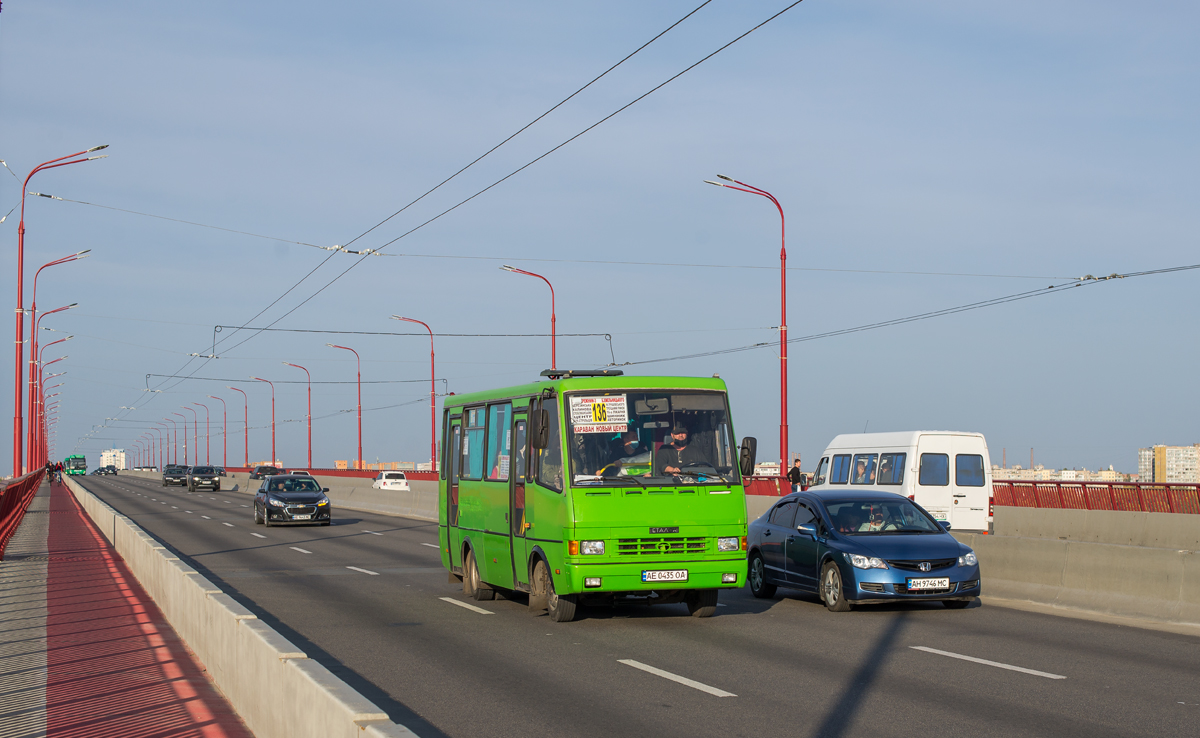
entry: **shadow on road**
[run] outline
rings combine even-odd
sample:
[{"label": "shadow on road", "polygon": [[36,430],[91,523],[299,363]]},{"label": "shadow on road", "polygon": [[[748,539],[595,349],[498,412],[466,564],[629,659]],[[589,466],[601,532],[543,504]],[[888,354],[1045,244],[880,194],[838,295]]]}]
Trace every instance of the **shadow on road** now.
[{"label": "shadow on road", "polygon": [[859,667],[843,687],[840,695],[812,734],[816,738],[840,738],[851,726],[861,706],[907,623],[908,613],[900,612],[888,624],[863,657]]}]

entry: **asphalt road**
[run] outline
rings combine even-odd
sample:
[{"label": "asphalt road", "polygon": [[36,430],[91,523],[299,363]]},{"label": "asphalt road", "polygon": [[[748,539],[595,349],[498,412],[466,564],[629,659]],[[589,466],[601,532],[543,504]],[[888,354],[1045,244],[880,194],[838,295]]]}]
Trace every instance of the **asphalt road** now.
[{"label": "asphalt road", "polygon": [[530,614],[522,599],[476,603],[463,597],[459,585],[450,584],[438,558],[436,523],[335,509],[333,526],[269,528],[252,524],[251,495],[241,492],[195,493],[128,476],[88,477],[82,483],[155,536],[310,654],[421,736],[1062,736],[1200,736],[1200,638],[981,605],[954,612],[935,604],[908,607],[870,606],[843,614],[828,613],[816,599],[783,590],[775,600],[757,601],[745,590],[724,594],[715,618],[691,619],[683,605],[586,609],[575,623],[557,624]]}]

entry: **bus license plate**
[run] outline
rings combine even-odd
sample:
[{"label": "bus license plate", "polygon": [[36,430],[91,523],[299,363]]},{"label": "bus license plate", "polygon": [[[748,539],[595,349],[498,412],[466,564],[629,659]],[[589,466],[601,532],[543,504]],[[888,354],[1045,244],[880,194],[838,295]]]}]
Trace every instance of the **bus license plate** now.
[{"label": "bus license plate", "polygon": [[908,590],[913,591],[940,589],[949,589],[949,578],[934,578],[920,579],[908,578],[907,585]]},{"label": "bus license plate", "polygon": [[948,522],[948,511],[934,509],[936,510],[929,510],[931,516],[936,520],[940,522]]},{"label": "bus license plate", "polygon": [[312,516],[309,514],[305,514],[303,515],[293,515],[291,519],[298,520],[309,520]]},{"label": "bus license plate", "polygon": [[648,571],[644,570],[642,573],[642,582],[686,582],[688,579],[688,570],[654,570]]}]

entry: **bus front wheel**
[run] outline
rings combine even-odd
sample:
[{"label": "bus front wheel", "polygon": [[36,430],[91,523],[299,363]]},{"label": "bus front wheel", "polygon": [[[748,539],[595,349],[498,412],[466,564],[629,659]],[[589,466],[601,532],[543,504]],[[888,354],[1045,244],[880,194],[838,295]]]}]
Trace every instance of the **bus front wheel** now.
[{"label": "bus front wheel", "polygon": [[463,593],[477,601],[492,600],[495,595],[495,591],[483,583],[479,576],[476,558],[472,550],[468,550],[465,569],[465,575],[463,579]]},{"label": "bus front wheel", "polygon": [[707,589],[705,590],[695,590],[688,593],[686,597],[686,603],[690,614],[694,617],[704,618],[713,616],[715,614],[718,602],[718,590],[714,589]]},{"label": "bus front wheel", "polygon": [[553,582],[550,576],[547,564],[539,559],[534,572],[534,581],[535,593],[547,603],[547,612],[551,620],[555,622],[569,622],[574,619],[577,605],[577,595],[559,595],[555,592]]}]

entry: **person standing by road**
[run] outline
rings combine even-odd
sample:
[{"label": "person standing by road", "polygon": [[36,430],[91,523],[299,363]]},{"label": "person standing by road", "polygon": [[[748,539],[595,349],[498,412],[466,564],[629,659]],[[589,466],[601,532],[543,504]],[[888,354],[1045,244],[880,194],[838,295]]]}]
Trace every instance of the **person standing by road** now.
[{"label": "person standing by road", "polygon": [[790,468],[787,474],[787,477],[792,486],[792,492],[799,492],[802,483],[801,462],[800,458],[795,458],[793,467]]}]

